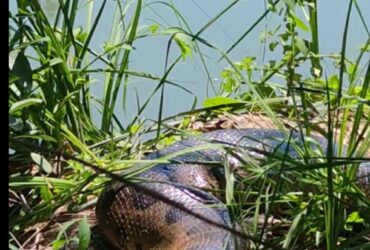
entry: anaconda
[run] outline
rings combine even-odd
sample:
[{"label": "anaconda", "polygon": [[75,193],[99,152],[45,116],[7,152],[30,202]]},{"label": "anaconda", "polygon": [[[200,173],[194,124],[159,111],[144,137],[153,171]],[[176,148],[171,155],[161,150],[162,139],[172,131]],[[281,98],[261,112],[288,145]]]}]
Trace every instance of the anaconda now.
[{"label": "anaconda", "polygon": [[[150,154],[145,158],[154,160],[165,157],[170,158],[171,163],[160,163],[137,175],[142,181],[138,184],[132,185],[116,182],[110,185],[104,190],[99,198],[96,213],[99,225],[103,234],[113,247],[120,249],[200,249],[204,250],[229,249],[243,249],[234,235],[227,230],[210,224],[199,217],[208,219],[216,224],[232,228],[232,222],[227,208],[220,197],[203,190],[220,189],[223,184],[223,163],[234,167],[240,165],[245,152],[250,156],[260,158],[266,158],[266,154],[279,153],[295,159],[299,158],[298,150],[303,150],[303,144],[300,134],[294,132],[290,139],[297,144],[288,143],[288,135],[280,131],[267,129],[225,129],[206,133],[177,142],[162,150]],[[369,186],[370,163],[363,163],[360,167],[358,176],[361,180],[360,185],[368,190]],[[327,143],[323,137],[310,137],[315,139],[318,144],[310,144],[311,148],[318,149],[320,144],[322,151],[326,153]],[[242,153],[232,154],[228,149],[238,147]],[[205,147],[209,143],[219,147]],[[198,215],[188,214],[187,209]],[[143,191],[150,190],[151,195]],[[159,194],[159,198],[152,195]]]}]

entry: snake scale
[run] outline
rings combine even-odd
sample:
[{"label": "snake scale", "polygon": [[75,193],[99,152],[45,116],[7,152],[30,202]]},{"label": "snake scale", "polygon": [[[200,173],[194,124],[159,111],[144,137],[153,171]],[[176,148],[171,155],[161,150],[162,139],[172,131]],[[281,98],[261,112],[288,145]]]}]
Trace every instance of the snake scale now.
[{"label": "snake scale", "polygon": [[[210,190],[221,189],[223,180],[223,167],[211,167],[204,162],[218,162],[218,166],[227,161],[230,166],[236,166],[240,163],[238,155],[226,153],[228,147],[240,148],[250,156],[261,157],[261,152],[288,152],[289,157],[298,158],[298,149],[287,143],[287,134],[276,130],[262,129],[225,129],[205,133],[200,136],[191,137],[175,143],[166,148],[150,154],[145,158],[154,160],[163,157],[171,158],[171,163],[159,163],[139,174],[138,177],[143,180],[140,184],[132,185],[115,182],[107,187],[102,193],[99,198],[96,210],[97,219],[103,235],[112,246],[117,249],[178,249],[195,250],[242,249],[233,235],[229,231],[217,226],[212,226],[206,221],[201,218],[205,218],[217,224],[232,228],[231,219],[226,206],[217,195],[204,191],[206,189]],[[362,178],[361,184],[365,187],[369,187],[370,163],[360,165],[358,177]],[[294,132],[290,139],[297,142],[298,148],[303,148],[300,134]],[[326,140],[321,137],[310,137],[315,139],[326,153]],[[141,187],[165,198],[161,200],[143,191]],[[205,144],[221,144],[225,147],[212,148],[206,147]],[[197,217],[183,210],[190,210],[201,217]],[[166,202],[168,200],[179,206]],[[312,144],[311,147],[318,147]]]}]

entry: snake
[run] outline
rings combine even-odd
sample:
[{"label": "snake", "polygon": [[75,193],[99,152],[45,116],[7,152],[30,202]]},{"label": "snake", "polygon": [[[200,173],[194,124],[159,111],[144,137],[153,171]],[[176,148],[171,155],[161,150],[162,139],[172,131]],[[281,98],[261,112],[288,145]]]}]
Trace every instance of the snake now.
[{"label": "snake", "polygon": [[[146,168],[136,176],[139,181],[130,183],[114,181],[104,189],[99,197],[96,208],[96,215],[101,233],[109,244],[112,249],[179,249],[192,250],[245,249],[246,242],[226,228],[235,228],[228,209],[219,193],[208,190],[219,190],[225,186],[225,166],[233,169],[242,164],[243,158],[250,157],[258,159],[264,159],[269,155],[280,154],[296,161],[302,155],[299,151],[304,150],[304,139],[299,132],[288,133],[272,129],[222,129],[204,133],[199,136],[192,136],[176,142],[165,148],[149,154],[145,159],[154,161],[151,167]],[[368,190],[370,177],[370,165],[367,161],[360,165],[357,175],[362,180],[357,183]],[[308,143],[311,149],[320,149],[326,153],[328,143],[324,137],[318,136],[311,136],[317,143]],[[165,159],[165,161],[155,163],[159,159]]]}]

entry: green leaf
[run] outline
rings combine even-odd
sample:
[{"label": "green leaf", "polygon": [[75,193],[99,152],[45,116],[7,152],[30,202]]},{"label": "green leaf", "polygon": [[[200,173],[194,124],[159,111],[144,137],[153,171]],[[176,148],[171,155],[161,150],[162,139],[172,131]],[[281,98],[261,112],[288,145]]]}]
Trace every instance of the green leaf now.
[{"label": "green leaf", "polygon": [[53,194],[50,189],[49,186],[42,186],[44,187],[40,187],[40,194],[42,199],[47,202],[52,200],[53,198]]},{"label": "green leaf", "polygon": [[293,18],[296,26],[302,30],[306,32],[309,32],[309,28],[301,19],[294,15],[293,14]]},{"label": "green leaf", "polygon": [[162,33],[166,35],[173,35],[173,38],[179,47],[181,52],[182,58],[184,60],[185,60],[187,56],[191,57],[191,50],[193,46],[194,42],[193,43],[193,38],[185,33],[182,29],[174,27],[172,27],[165,29]]},{"label": "green leaf", "polygon": [[19,0],[18,2],[17,0],[18,6],[18,8],[23,11],[26,11],[26,9],[31,3],[30,1],[24,0]]},{"label": "green leaf", "polygon": [[17,176],[13,177],[9,177],[9,187],[15,188],[19,188],[23,189],[28,188],[42,187],[44,186],[51,185],[55,188],[66,189],[70,189],[74,187],[76,183],[74,183],[71,181],[58,178],[45,177],[35,176]]},{"label": "green leaf", "polygon": [[152,34],[156,34],[159,28],[159,25],[157,24],[152,24],[154,25],[150,25],[148,28]]},{"label": "green leaf", "polygon": [[19,76],[14,74],[15,73],[9,72],[9,84],[13,83],[18,80],[21,78]]},{"label": "green leaf", "polygon": [[62,224],[60,229],[56,238],[53,242],[52,244],[53,246],[53,250],[57,250],[62,249],[62,247],[66,245],[67,243],[72,241],[76,241],[74,238],[70,239],[65,239],[63,238],[67,235],[67,231],[75,222],[76,224],[77,220],[71,220]]},{"label": "green leaf", "polygon": [[[21,135],[16,137],[17,139],[20,138],[27,138],[31,139],[47,141],[56,143],[57,142],[55,138],[51,136],[43,134],[37,134],[35,135]],[[18,127],[14,127],[16,126],[20,126],[21,124],[12,124],[8,125],[10,126],[14,129],[18,128],[19,129]]]},{"label": "green leaf", "polygon": [[89,244],[91,236],[90,226],[85,216],[80,222],[79,225],[79,230],[78,234],[79,242],[78,250],[83,250],[88,249]]},{"label": "green leaf", "polygon": [[329,87],[335,90],[337,90],[339,86],[339,79],[338,75],[331,75],[328,80],[328,83]]},{"label": "green leaf", "polygon": [[36,153],[31,153],[31,157],[34,162],[39,166],[40,166],[41,169],[48,174],[52,172],[52,168],[51,165],[43,156]]},{"label": "green leaf", "polygon": [[218,96],[215,97],[206,99],[203,103],[203,106],[207,108],[221,105],[230,104],[238,104],[244,103],[238,100],[226,97]]},{"label": "green leaf", "polygon": [[364,222],[364,219],[360,217],[359,212],[357,211],[353,212],[348,216],[348,217],[346,221],[346,223],[360,223]]},{"label": "green leaf", "polygon": [[8,59],[8,63],[9,69],[11,69],[12,70],[17,57],[19,53],[19,51],[17,50],[15,51],[11,51],[9,54]]},{"label": "green leaf", "polygon": [[10,243],[9,244],[9,249],[12,250],[19,250],[19,248],[15,246]]},{"label": "green leaf", "polygon": [[169,27],[171,28],[167,28],[162,31],[162,34],[167,35],[171,34],[170,35],[177,33],[183,33],[183,30],[179,28],[175,27]]},{"label": "green leaf", "polygon": [[15,118],[15,117],[10,115],[9,118],[9,127],[14,130],[18,132],[22,131],[22,130],[24,127],[23,121],[19,118]]},{"label": "green leaf", "polygon": [[295,5],[295,1],[291,0],[284,0],[284,1],[290,10],[294,11]]},{"label": "green leaf", "polygon": [[25,56],[23,51],[22,51],[18,53],[11,70],[12,74],[16,75],[20,77],[18,87],[27,90],[25,91],[30,91],[32,87],[32,69],[30,64],[26,56]]},{"label": "green leaf", "polygon": [[100,162],[98,158],[95,155],[89,148],[86,144],[85,144],[68,129],[68,127],[63,124],[61,125],[61,129],[63,132],[63,134],[65,137],[67,139],[74,145],[80,149],[83,152],[92,157],[94,161],[98,163]]},{"label": "green leaf", "polygon": [[265,84],[260,84],[256,86],[256,89],[260,92],[262,96],[269,97],[274,97],[276,96],[275,93],[274,89],[269,85]]},{"label": "green leaf", "polygon": [[191,57],[192,53],[191,52],[191,46],[192,42],[191,41],[191,37],[183,33],[177,33],[174,37],[174,39],[179,47],[181,51],[182,59],[185,60],[187,56]]},{"label": "green leaf", "polygon": [[298,229],[299,227],[303,222],[305,218],[307,211],[305,208],[304,210],[299,213],[300,214],[295,215],[294,220],[293,220],[288,232],[285,239],[283,243],[283,248],[286,249],[290,248],[291,244],[291,243],[294,239],[294,234],[300,229]]},{"label": "green leaf", "polygon": [[309,53],[309,49],[308,48],[306,45],[305,41],[299,37],[295,37],[295,44],[301,52],[305,55],[307,55]]},{"label": "green leaf", "polygon": [[60,240],[67,235],[66,234],[66,233],[69,228],[75,223],[79,220],[76,219],[73,219],[73,220],[68,221],[62,224],[58,233],[57,238],[56,236],[56,241]]},{"label": "green leaf", "polygon": [[42,103],[43,101],[42,99],[34,98],[31,98],[27,99],[20,101],[17,102],[12,105],[9,111],[10,114],[13,114],[27,107],[38,104]]},{"label": "green leaf", "polygon": [[64,247],[67,242],[65,239],[60,239],[62,240],[57,240],[53,241],[52,246],[52,248],[56,250],[61,249]]}]

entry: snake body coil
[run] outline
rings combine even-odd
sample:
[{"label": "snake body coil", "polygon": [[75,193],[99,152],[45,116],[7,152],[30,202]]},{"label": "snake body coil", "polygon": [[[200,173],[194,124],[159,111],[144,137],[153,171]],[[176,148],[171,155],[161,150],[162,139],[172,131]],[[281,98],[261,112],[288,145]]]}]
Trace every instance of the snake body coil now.
[{"label": "snake body coil", "polygon": [[[164,149],[149,155],[147,159],[157,159],[163,157],[171,158],[171,163],[163,164],[158,164],[143,172],[138,177],[143,180],[138,184],[132,185],[120,183],[114,183],[105,189],[99,199],[96,211],[98,222],[104,236],[116,249],[200,249],[204,250],[233,249],[242,249],[238,245],[239,241],[229,231],[217,226],[210,226],[210,221],[216,224],[231,228],[232,226],[227,207],[216,195],[203,191],[205,189],[219,189],[223,186],[222,173],[222,168],[213,168],[204,162],[218,162],[220,166],[225,159],[232,165],[238,164],[238,157],[228,153],[223,147],[202,148],[206,143],[221,144],[225,147],[239,147],[247,151],[249,155],[261,157],[260,151],[272,152],[278,147],[280,152],[287,152],[290,157],[299,156],[295,148],[287,143],[287,136],[278,130],[259,129],[226,129],[206,133],[199,137],[194,137],[177,142]],[[327,141],[320,137],[314,137],[325,151]],[[299,133],[293,133],[292,140],[298,141],[298,145],[302,145]],[[370,170],[368,166],[361,168],[361,175],[369,174]]]}]

